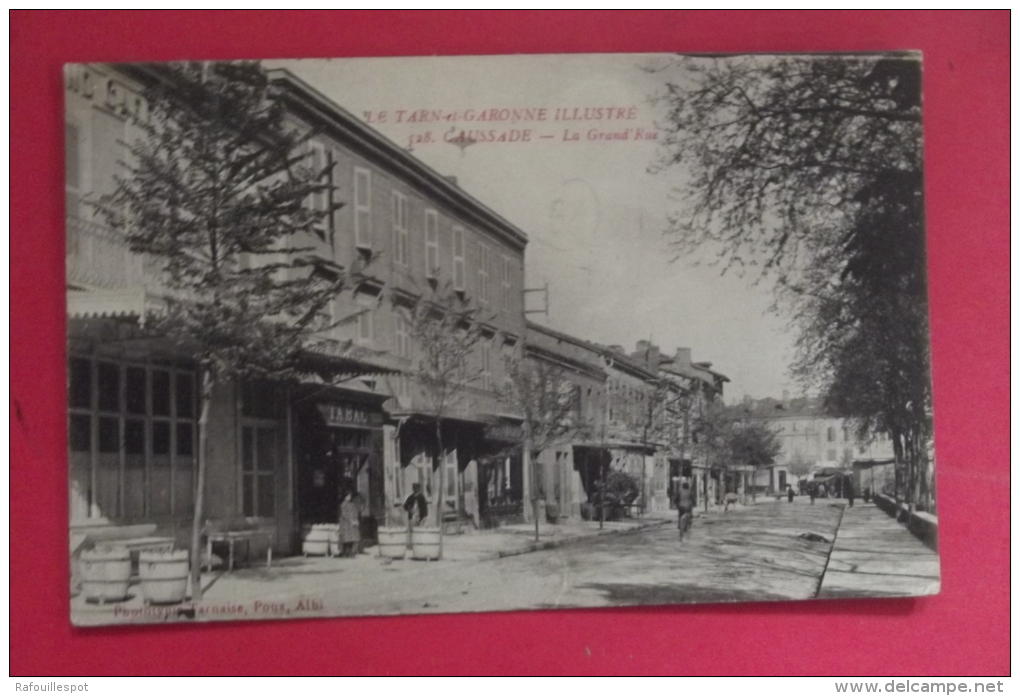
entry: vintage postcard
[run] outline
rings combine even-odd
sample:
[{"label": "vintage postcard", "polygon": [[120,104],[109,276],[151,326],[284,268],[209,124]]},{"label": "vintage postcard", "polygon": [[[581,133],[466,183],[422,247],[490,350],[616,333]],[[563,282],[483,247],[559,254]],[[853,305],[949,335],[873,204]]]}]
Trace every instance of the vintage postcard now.
[{"label": "vintage postcard", "polygon": [[65,67],[69,523],[72,623],[88,625],[916,595],[939,592],[923,192],[921,57],[904,53],[837,55],[586,55],[69,65]]}]

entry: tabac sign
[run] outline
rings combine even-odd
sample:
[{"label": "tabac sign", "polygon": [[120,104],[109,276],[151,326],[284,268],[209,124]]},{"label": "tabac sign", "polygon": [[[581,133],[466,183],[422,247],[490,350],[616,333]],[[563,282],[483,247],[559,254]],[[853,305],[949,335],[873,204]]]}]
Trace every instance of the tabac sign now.
[{"label": "tabac sign", "polygon": [[351,402],[330,402],[318,404],[318,409],[323,416],[328,426],[343,427],[367,427],[378,426],[381,421],[381,414],[371,412],[365,405]]}]

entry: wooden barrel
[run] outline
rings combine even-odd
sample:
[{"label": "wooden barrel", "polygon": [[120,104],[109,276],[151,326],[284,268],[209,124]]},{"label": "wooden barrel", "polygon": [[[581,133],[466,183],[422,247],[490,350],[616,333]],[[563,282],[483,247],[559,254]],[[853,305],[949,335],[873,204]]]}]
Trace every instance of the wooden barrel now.
[{"label": "wooden barrel", "polygon": [[327,556],[330,552],[330,545],[331,539],[334,539],[338,529],[338,525],[322,524],[313,524],[305,532],[302,543],[302,554],[306,556]]},{"label": "wooden barrel", "polygon": [[438,560],[440,553],[440,532],[439,528],[427,527],[417,527],[412,529],[412,558],[420,560]]},{"label": "wooden barrel", "polygon": [[80,554],[79,563],[82,593],[87,601],[103,603],[110,601],[122,601],[127,598],[132,572],[132,568],[130,552],[123,548],[84,551]]},{"label": "wooden barrel", "polygon": [[381,527],[377,530],[379,554],[382,557],[395,558],[400,559],[404,558],[407,550],[408,538],[408,531],[406,527]]},{"label": "wooden barrel", "polygon": [[183,602],[186,597],[189,574],[189,552],[185,550],[169,551],[141,551],[139,558],[139,571],[144,601],[148,604],[170,604]]}]

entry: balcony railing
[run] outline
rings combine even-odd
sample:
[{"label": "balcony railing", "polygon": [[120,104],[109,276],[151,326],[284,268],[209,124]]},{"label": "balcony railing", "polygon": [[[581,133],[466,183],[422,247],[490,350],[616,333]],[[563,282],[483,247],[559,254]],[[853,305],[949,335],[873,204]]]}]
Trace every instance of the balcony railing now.
[{"label": "balcony railing", "polygon": [[161,270],[155,260],[132,252],[122,234],[100,223],[77,217],[68,217],[67,222],[67,237],[66,264],[68,284],[90,289],[143,289],[154,294],[165,294]]}]

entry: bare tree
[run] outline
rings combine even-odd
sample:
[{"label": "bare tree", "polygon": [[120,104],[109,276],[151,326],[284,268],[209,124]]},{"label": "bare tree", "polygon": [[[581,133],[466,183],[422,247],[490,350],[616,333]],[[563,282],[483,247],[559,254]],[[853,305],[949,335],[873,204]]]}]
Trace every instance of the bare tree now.
[{"label": "bare tree", "polygon": [[442,557],[443,537],[445,450],[442,432],[442,423],[456,408],[461,407],[464,394],[469,385],[480,377],[481,368],[472,365],[472,357],[484,338],[480,322],[480,312],[462,294],[447,287],[441,287],[422,299],[405,315],[408,320],[413,351],[416,355],[413,371],[413,376],[425,398],[422,403],[415,405],[434,422],[436,445],[433,457],[433,467],[438,469],[439,480],[436,512],[440,535],[440,557]]},{"label": "bare tree", "polygon": [[535,528],[535,541],[539,540],[539,505],[541,494],[537,473],[538,469],[537,462],[542,451],[575,436],[582,437],[590,428],[581,415],[580,388],[568,379],[563,369],[538,359],[507,359],[506,366],[507,381],[501,392],[501,398],[513,409],[523,416],[522,440],[515,448],[527,454],[531,473],[531,489],[528,493],[532,506]]}]

